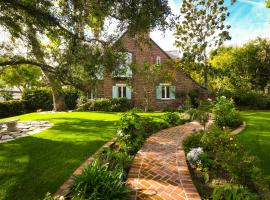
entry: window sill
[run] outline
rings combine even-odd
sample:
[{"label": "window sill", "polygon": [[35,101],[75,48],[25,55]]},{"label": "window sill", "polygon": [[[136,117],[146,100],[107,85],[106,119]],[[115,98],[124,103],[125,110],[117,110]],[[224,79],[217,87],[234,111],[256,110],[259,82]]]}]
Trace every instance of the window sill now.
[{"label": "window sill", "polygon": [[166,100],[164,101],[169,100],[174,100],[170,98],[162,98],[159,100]]}]

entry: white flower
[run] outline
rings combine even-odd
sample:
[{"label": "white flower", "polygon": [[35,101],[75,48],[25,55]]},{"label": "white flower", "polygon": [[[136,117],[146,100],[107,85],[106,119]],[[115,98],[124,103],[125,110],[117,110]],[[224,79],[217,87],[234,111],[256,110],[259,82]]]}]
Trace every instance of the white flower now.
[{"label": "white flower", "polygon": [[199,157],[202,153],[203,155],[203,149],[200,147],[196,148],[191,149],[191,150],[187,155],[187,159],[190,163],[194,163],[198,161],[199,161]]},{"label": "white flower", "polygon": [[117,137],[122,137],[124,135],[122,131],[122,130],[119,129],[117,132]]}]

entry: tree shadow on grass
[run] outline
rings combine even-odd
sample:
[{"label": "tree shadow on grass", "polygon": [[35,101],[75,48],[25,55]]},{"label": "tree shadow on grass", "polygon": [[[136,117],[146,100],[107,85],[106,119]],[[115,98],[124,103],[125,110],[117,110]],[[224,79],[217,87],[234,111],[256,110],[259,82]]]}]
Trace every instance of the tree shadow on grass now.
[{"label": "tree shadow on grass", "polygon": [[71,121],[60,122],[56,124],[52,128],[33,136],[22,138],[6,143],[0,144],[0,199],[15,200],[32,200],[42,199],[46,192],[54,193],[58,188],[73,172],[77,167],[107,141],[112,138],[114,134],[112,133],[115,129],[112,122],[96,121],[76,119],[67,119]]}]

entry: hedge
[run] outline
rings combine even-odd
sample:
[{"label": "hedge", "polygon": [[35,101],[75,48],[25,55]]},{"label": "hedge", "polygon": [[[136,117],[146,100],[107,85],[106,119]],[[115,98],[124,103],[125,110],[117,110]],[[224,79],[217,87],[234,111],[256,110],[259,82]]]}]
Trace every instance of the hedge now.
[{"label": "hedge", "polygon": [[0,101],[0,118],[4,118],[19,115],[25,113],[25,106],[24,101],[20,100],[11,100],[9,101]]},{"label": "hedge", "polygon": [[103,98],[98,98],[100,99],[96,99],[82,100],[78,101],[77,110],[80,111],[95,111],[114,112],[124,112],[130,110],[132,107],[131,101],[126,98],[117,98],[113,99]]}]

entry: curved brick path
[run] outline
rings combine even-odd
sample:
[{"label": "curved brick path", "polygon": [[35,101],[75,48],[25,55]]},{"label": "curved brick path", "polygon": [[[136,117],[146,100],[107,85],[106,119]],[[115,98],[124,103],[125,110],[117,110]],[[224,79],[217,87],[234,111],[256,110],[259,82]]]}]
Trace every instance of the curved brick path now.
[{"label": "curved brick path", "polygon": [[198,129],[203,127],[196,122],[193,122],[161,131],[147,139],[147,140],[134,159],[128,175],[127,184],[132,191],[130,194],[130,200],[140,199],[167,200],[199,200],[201,199],[195,187],[192,182],[186,162],[184,151],[182,148],[182,140],[187,134],[191,133],[194,128]]}]

